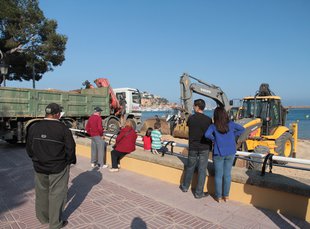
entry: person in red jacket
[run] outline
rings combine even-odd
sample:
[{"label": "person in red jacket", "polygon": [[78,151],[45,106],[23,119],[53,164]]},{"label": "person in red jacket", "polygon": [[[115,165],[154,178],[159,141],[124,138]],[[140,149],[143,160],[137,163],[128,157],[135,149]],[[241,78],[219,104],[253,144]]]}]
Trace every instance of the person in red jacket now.
[{"label": "person in red jacket", "polygon": [[120,164],[120,160],[128,154],[132,152],[136,149],[135,145],[137,137],[137,135],[133,126],[132,120],[128,119],[127,119],[125,123],[125,127],[121,129],[121,130],[118,136],[117,136],[114,150],[111,151],[112,167],[109,172],[118,172],[119,170]]},{"label": "person in red jacket", "polygon": [[104,138],[103,131],[101,114],[102,110],[99,106],[94,109],[94,113],[90,116],[86,125],[86,129],[87,133],[91,136],[91,165],[93,168],[97,166],[99,166],[99,168],[107,168],[108,166],[104,163],[104,159],[106,152],[106,144],[104,140]]},{"label": "person in red jacket", "polygon": [[151,133],[153,129],[154,128],[149,127],[146,132],[145,135],[146,136],[143,136],[142,140],[144,144],[144,150],[147,151],[151,151],[151,145],[152,141],[151,137]]}]

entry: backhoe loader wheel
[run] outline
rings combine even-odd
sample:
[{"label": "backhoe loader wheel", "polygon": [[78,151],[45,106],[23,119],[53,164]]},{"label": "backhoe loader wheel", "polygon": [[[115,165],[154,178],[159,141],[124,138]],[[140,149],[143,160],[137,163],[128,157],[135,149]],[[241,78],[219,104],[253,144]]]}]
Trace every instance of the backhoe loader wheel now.
[{"label": "backhoe loader wheel", "polygon": [[287,132],[285,132],[277,139],[276,139],[275,143],[277,146],[275,149],[279,156],[287,157],[291,157],[293,152],[293,139],[291,134]]},{"label": "backhoe loader wheel", "polygon": [[[253,160],[251,161],[249,161],[249,169],[251,169],[261,171],[263,166],[264,158],[250,157],[249,158]],[[253,152],[258,154],[262,154],[265,155],[269,152],[269,148],[265,146],[259,145],[257,146],[256,146]]]}]

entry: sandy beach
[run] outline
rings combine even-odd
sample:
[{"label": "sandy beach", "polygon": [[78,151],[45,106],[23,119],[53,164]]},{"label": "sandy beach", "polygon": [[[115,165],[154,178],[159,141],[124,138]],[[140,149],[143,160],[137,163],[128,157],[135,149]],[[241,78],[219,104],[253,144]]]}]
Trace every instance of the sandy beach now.
[{"label": "sandy beach", "polygon": [[306,159],[310,159],[310,140],[306,139],[302,139],[298,140],[298,141],[296,157],[297,158]]},{"label": "sandy beach", "polygon": [[[296,154],[296,158],[305,159],[310,160],[310,140],[309,140],[302,139],[298,140],[297,150]],[[285,174],[289,174],[292,176],[302,177],[305,178],[310,176],[310,171],[299,170],[295,169],[291,169],[279,167],[274,167],[273,172],[285,175]],[[307,168],[310,169],[310,165],[306,165],[290,163],[287,165],[292,166],[294,166],[303,168]]]}]

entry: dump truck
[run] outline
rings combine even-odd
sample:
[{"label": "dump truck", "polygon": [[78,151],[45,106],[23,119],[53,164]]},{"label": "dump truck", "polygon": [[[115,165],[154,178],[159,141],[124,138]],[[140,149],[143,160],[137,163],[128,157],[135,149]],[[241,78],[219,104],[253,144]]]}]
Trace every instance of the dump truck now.
[{"label": "dump truck", "polygon": [[[81,130],[84,130],[87,120],[97,106],[103,110],[101,114],[103,121],[103,126],[107,132],[113,133],[117,133],[121,125],[119,116],[115,113],[118,112],[111,107],[111,97],[109,91],[109,87],[91,88],[74,90],[70,91],[50,90],[41,90],[24,88],[6,87],[0,87],[0,139],[4,140],[10,143],[25,143],[26,139],[27,130],[31,125],[45,117],[45,109],[48,104],[53,102],[60,104],[63,108],[64,114],[61,119],[68,127]],[[137,89],[129,88],[124,89],[117,92],[127,94],[126,99],[128,112],[125,117],[132,119],[138,127],[141,123],[141,99],[137,98],[141,95]],[[134,102],[131,98],[135,98]]]}]

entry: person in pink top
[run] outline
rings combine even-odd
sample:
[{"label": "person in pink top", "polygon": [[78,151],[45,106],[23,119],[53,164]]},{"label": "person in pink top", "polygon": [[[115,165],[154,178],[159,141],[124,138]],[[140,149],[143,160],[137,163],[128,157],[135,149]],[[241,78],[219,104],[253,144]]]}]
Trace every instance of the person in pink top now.
[{"label": "person in pink top", "polygon": [[151,128],[148,128],[145,134],[145,136],[143,136],[142,140],[144,144],[144,150],[147,151],[151,151],[151,133],[153,129],[154,128],[149,127]]},{"label": "person in pink top", "polygon": [[106,154],[106,143],[104,139],[103,131],[101,114],[102,110],[99,106],[94,109],[94,112],[87,121],[86,128],[87,133],[91,136],[91,165],[93,168],[97,166],[100,168],[105,168],[109,167],[104,163],[104,158]]}]

